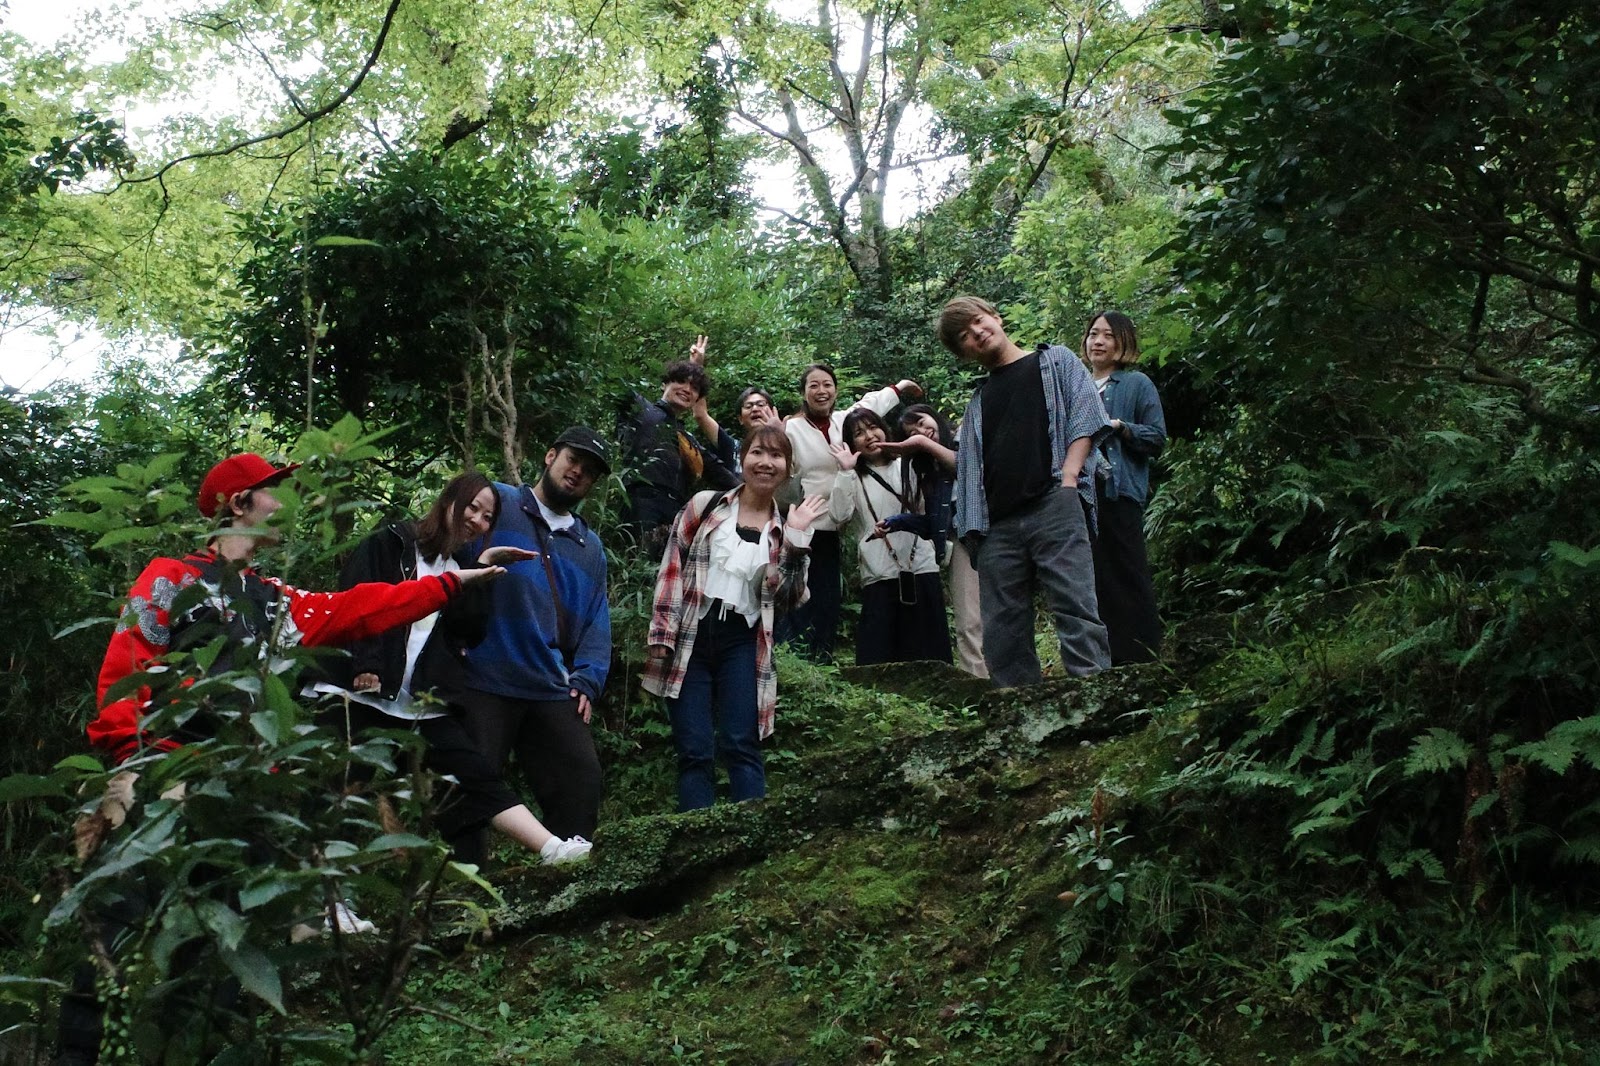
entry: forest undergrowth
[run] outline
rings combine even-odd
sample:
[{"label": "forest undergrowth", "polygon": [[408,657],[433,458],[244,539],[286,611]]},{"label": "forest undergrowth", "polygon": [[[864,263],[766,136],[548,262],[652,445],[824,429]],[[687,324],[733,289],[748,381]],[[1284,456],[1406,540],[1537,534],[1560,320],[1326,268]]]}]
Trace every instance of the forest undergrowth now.
[{"label": "forest undergrowth", "polygon": [[[1471,617],[1470,582],[1431,567],[1331,597],[1307,597],[1227,620],[1201,618],[1182,631],[1172,659],[1195,666],[1187,678],[1153,666],[1131,687],[1157,697],[1107,709],[1097,688],[1060,680],[1026,702],[1087,717],[1032,746],[1002,696],[956,706],[886,700],[883,691],[931,673],[815,683],[798,662],[783,730],[798,733],[791,770],[776,769],[771,806],[833,786],[827,769],[849,759],[868,720],[886,736],[954,731],[985,755],[922,778],[884,775],[862,816],[736,855],[658,893],[647,875],[582,925],[465,942],[451,961],[417,972],[413,993],[477,1027],[430,1015],[402,1021],[385,1043],[386,1062],[1029,1063],[1159,1062],[1586,1061],[1593,1047],[1600,923],[1585,870],[1594,810],[1545,729],[1539,710],[1549,691],[1513,699],[1499,734],[1486,735],[1451,647],[1465,632],[1427,633],[1417,617],[1449,598]],[[709,841],[737,837],[746,827],[724,812],[691,817]],[[611,877],[607,828],[580,882]],[[653,772],[670,778],[670,753],[657,744]]]},{"label": "forest undergrowth", "polygon": [[[165,893],[134,954],[114,961],[123,996],[117,1041],[145,1061],[212,1061],[203,1036],[154,1060],[167,1017],[213,1017],[237,1061],[863,1063],[1586,1061],[1594,1045],[1600,941],[1594,870],[1600,855],[1600,718],[1586,701],[1593,689],[1592,606],[1600,555],[1558,538],[1515,554],[1516,525],[1482,532],[1471,502],[1495,492],[1480,467],[1469,461],[1419,514],[1417,543],[1337,516],[1375,508],[1346,466],[1321,467],[1338,496],[1291,463],[1276,466],[1277,495],[1313,498],[1281,532],[1299,545],[1277,587],[1217,549],[1215,565],[1164,568],[1169,586],[1203,590],[1224,569],[1249,603],[1179,620],[1161,663],[998,694],[945,667],[820,668],[783,654],[784,708],[767,754],[772,795],[764,802],[672,815],[673,752],[661,712],[614,690],[598,734],[610,789],[592,861],[572,871],[540,870],[504,850],[484,878],[451,868],[428,839],[427,777],[407,774],[404,738],[360,746],[353,757],[394,775],[383,789],[413,833],[384,825],[369,794],[309,814],[302,784],[335,773],[339,757],[308,735],[288,685],[254,669],[171,690],[174,717],[239,701],[258,710],[224,714],[218,744],[193,758],[149,760],[143,806],[86,864],[68,858],[71,811],[92,806],[108,774],[83,756],[5,780],[9,817],[37,842],[19,849],[11,899],[5,1008],[24,1047],[48,1020],[67,962],[124,869]],[[290,519],[311,533],[285,563],[315,573],[341,538],[339,485],[372,449],[352,420],[310,440]],[[85,483],[82,527],[132,528],[188,493],[158,488],[171,463],[163,459]],[[385,936],[284,945],[281,933],[331,890],[357,892]],[[643,600],[617,596],[617,686],[627,689]],[[1169,528],[1168,553],[1202,544],[1215,524]],[[243,997],[220,1005],[187,994],[195,986],[238,985]],[[1320,539],[1348,571],[1341,582],[1304,547]],[[649,576],[620,557],[613,577],[625,592]],[[1174,495],[1190,489],[1191,451],[1175,457]],[[156,794],[178,779],[196,791],[177,807]],[[267,869],[244,838],[280,849]],[[1579,540],[1542,513],[1521,520]],[[1516,459],[1493,467],[1506,480],[1523,476]]]}]

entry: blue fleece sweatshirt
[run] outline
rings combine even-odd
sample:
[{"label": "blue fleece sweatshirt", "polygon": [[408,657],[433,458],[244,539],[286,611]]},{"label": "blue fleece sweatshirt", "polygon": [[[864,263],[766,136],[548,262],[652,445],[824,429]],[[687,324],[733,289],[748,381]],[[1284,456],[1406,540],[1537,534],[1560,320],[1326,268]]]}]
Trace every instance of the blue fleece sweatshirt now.
[{"label": "blue fleece sweatshirt", "polygon": [[544,560],[536,558],[511,565],[506,575],[492,584],[489,625],[485,639],[468,653],[469,687],[516,699],[551,700],[567,698],[572,688],[596,700],[604,688],[610,664],[611,642],[605,554],[596,534],[579,517],[571,528],[553,532],[544,520],[531,488],[495,483],[500,505],[498,518],[486,546],[509,545],[540,551],[542,541],[547,544],[573,653],[570,675],[558,646],[559,627]]}]

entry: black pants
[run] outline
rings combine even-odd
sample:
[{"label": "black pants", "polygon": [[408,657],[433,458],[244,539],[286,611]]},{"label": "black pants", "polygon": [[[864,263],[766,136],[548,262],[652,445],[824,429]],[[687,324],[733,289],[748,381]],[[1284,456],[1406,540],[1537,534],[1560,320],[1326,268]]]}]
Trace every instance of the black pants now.
[{"label": "black pants", "polygon": [[542,701],[518,699],[473,690],[461,695],[462,724],[491,767],[503,772],[512,751],[539,807],[541,820],[552,833],[560,837],[580,835],[590,839],[596,831],[604,778],[589,726],[578,716],[576,699]]},{"label": "black pants", "polygon": [[838,531],[816,530],[813,535],[807,578],[809,597],[807,603],[778,617],[776,638],[781,644],[793,641],[802,655],[815,662],[826,663],[832,662],[842,603],[840,564],[841,539]]},{"label": "black pants", "polygon": [[1160,652],[1162,630],[1146,552],[1142,505],[1124,496],[1109,500],[1102,496],[1098,504],[1098,530],[1092,541],[1096,588],[1100,617],[1108,632],[1112,665],[1154,661]]},{"label": "black pants", "polygon": [[490,761],[486,758],[457,715],[408,722],[356,701],[334,697],[318,714],[319,722],[349,738],[370,730],[415,730],[424,741],[423,764],[430,772],[455,778],[455,783],[442,791],[436,818],[440,833],[462,861],[482,861],[476,847],[480,832],[497,814],[523,803]]},{"label": "black pants", "polygon": [[912,605],[900,603],[899,580],[876,581],[862,588],[862,613],[856,636],[856,661],[858,665],[929,660],[951,663],[952,655],[947,616],[939,573],[915,575],[916,603]]}]

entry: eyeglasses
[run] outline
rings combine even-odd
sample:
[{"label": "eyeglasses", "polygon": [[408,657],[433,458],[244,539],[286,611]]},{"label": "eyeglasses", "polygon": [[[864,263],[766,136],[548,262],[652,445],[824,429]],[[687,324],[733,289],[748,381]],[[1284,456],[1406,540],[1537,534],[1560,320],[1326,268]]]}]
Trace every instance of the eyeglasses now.
[{"label": "eyeglasses", "polygon": [[741,407],[741,410],[746,411],[755,410],[765,408],[771,406],[768,402],[762,399],[753,399],[745,402]]}]

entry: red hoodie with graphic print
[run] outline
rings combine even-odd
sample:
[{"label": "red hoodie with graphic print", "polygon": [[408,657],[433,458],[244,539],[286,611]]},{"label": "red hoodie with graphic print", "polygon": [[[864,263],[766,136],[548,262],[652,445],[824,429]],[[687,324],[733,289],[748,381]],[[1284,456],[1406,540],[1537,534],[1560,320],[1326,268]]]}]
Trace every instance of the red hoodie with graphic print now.
[{"label": "red hoodie with graphic print", "polygon": [[[139,724],[151,701],[150,687],[142,685],[137,694],[106,703],[106,694],[118,681],[149,668],[172,647],[174,635],[204,615],[219,622],[226,633],[242,642],[276,636],[275,648],[338,645],[374,636],[396,626],[409,624],[437,611],[462,587],[459,576],[453,572],[399,583],[363,583],[341,592],[305,592],[246,568],[236,570],[212,550],[177,559],[157,558],[149,564],[134,583],[103,662],[97,688],[98,716],[86,727],[90,743],[120,762],[135,754],[143,743],[171,751],[177,741],[144,737]],[[204,602],[175,619],[169,612],[181,589],[199,582],[208,587]]]}]

